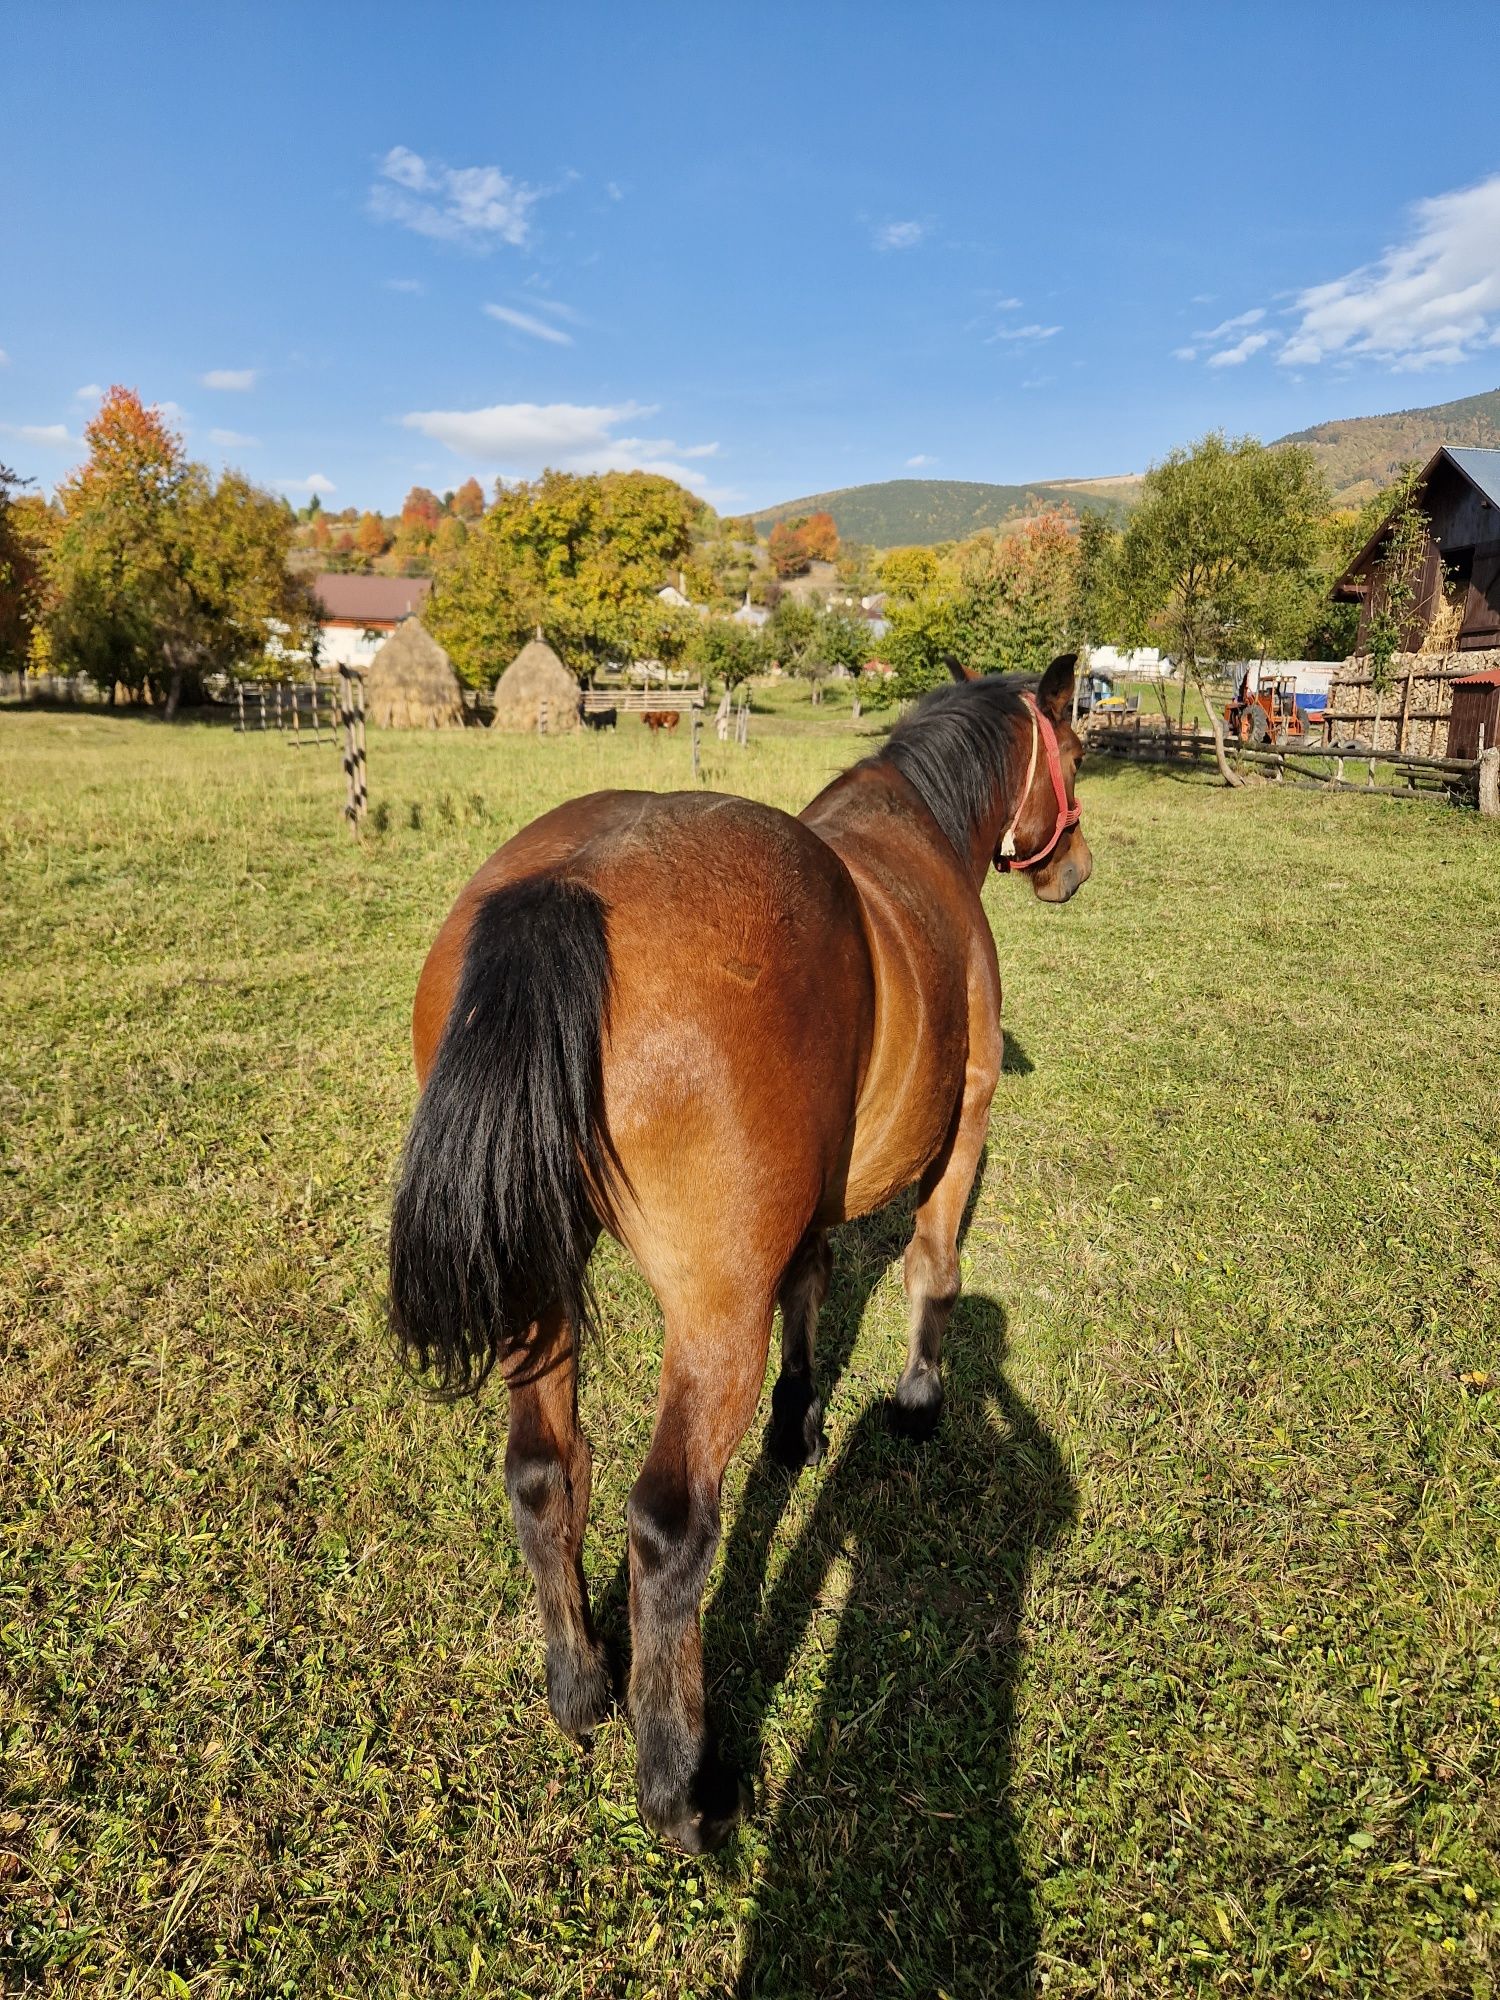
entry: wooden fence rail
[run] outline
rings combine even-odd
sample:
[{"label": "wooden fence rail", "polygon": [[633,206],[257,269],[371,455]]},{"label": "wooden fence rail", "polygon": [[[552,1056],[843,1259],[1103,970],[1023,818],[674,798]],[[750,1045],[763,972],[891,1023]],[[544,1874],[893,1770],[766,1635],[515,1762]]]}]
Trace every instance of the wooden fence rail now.
[{"label": "wooden fence rail", "polygon": [[[1230,741],[1224,750],[1231,763],[1267,771],[1277,781],[1308,789],[1342,791],[1405,798],[1457,793],[1474,799],[1489,812],[1485,759],[1463,760],[1391,750],[1347,749],[1290,741],[1282,746],[1246,746]],[[1180,729],[1169,725],[1148,730],[1102,727],[1089,731],[1089,747],[1101,753],[1139,761],[1184,762],[1196,765],[1215,760],[1214,739],[1210,731]],[[1388,765],[1401,784],[1376,785],[1375,765]],[[1345,764],[1367,767],[1363,782],[1344,777]]]}]

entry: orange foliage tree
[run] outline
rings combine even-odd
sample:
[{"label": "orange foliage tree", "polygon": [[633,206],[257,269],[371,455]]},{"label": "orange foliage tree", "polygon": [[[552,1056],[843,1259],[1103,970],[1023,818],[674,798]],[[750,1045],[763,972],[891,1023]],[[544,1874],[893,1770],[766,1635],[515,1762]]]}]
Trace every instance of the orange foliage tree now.
[{"label": "orange foliage tree", "polygon": [[228,471],[215,484],[206,467],[187,460],[181,440],[134,390],[113,387],[86,428],[90,457],[59,489],[62,512],[52,565],[57,590],[48,629],[54,655],[64,670],[83,670],[112,691],[117,682],[164,696],[168,718],[207,672],[263,672],[271,645],[295,651],[312,643],[317,615],[309,588],[286,567],[296,525],[282,501]]},{"label": "orange foliage tree", "polygon": [[472,522],[481,518],[485,509],[484,492],[477,478],[471,476],[457,490],[454,496],[452,512],[464,522]]}]

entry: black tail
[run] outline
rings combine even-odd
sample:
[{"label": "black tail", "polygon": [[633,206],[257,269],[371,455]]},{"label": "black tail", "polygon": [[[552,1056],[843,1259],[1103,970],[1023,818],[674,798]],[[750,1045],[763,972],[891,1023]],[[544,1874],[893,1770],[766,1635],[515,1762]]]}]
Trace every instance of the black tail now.
[{"label": "black tail", "polygon": [[593,891],[577,883],[537,876],[499,889],[482,902],[470,933],[459,990],[408,1135],[390,1236],[390,1310],[393,1329],[419,1367],[432,1368],[445,1395],[471,1393],[544,1312],[561,1305],[580,1332],[592,1312],[585,1268],[600,1225],[588,1189],[604,1187],[608,1145],[602,1127],[602,1040],[609,1004],[610,969],[604,905]]}]

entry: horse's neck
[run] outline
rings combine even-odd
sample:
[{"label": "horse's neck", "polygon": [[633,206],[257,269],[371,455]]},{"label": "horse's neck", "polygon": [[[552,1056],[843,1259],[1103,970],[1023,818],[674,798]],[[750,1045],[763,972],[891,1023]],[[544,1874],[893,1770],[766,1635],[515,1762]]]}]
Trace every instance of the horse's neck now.
[{"label": "horse's neck", "polygon": [[975,888],[981,886],[998,831],[987,847],[982,844],[989,832],[986,825],[971,856],[959,856],[915,788],[894,766],[879,759],[846,770],[810,803],[798,817],[842,856],[856,876],[872,872],[963,873]]}]

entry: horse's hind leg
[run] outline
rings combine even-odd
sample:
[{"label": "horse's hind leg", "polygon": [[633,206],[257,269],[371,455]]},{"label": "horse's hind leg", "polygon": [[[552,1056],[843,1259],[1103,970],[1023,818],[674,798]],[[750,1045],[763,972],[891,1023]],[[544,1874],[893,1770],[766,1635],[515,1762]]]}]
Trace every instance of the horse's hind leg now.
[{"label": "horse's hind leg", "polygon": [[581,1557],[590,1497],[592,1454],[578,1424],[576,1355],[573,1328],[559,1311],[538,1322],[534,1339],[505,1371],[510,1394],[510,1421],[504,1473],[520,1545],[534,1581],[545,1638],[548,1699],[553,1716],[565,1733],[579,1741],[609,1712],[611,1685],[604,1653],[592,1627]]},{"label": "horse's hind leg", "polygon": [[818,1462],[822,1455],[821,1406],[813,1385],[814,1346],[818,1314],[827,1293],[832,1269],[832,1256],[825,1230],[812,1229],[803,1237],[782,1279],[777,1298],[782,1312],[782,1367],[773,1391],[771,1420],[766,1440],[773,1456],[791,1471]]},{"label": "horse's hind leg", "polygon": [[921,1181],[913,1235],[905,1254],[903,1273],[909,1313],[908,1358],[890,1409],[896,1431],[920,1441],[930,1438],[938,1425],[944,1397],[941,1370],[942,1343],[960,1290],[958,1239],[964,1211],[986,1140],[990,1106],[1001,1063],[997,1032],[993,1055],[970,1056],[962,1099],[943,1151]]},{"label": "horse's hind leg", "polygon": [[652,1828],[696,1853],[719,1845],[741,1809],[739,1781],[719,1760],[706,1723],[699,1607],[719,1539],[721,1481],[728,1461],[754,1416],[769,1346],[771,1307],[769,1286],[761,1304],[682,1309],[667,1304],[663,1369],[654,1440],[628,1503],[632,1648],[630,1703],[637,1740],[637,1781],[641,1816]]}]

